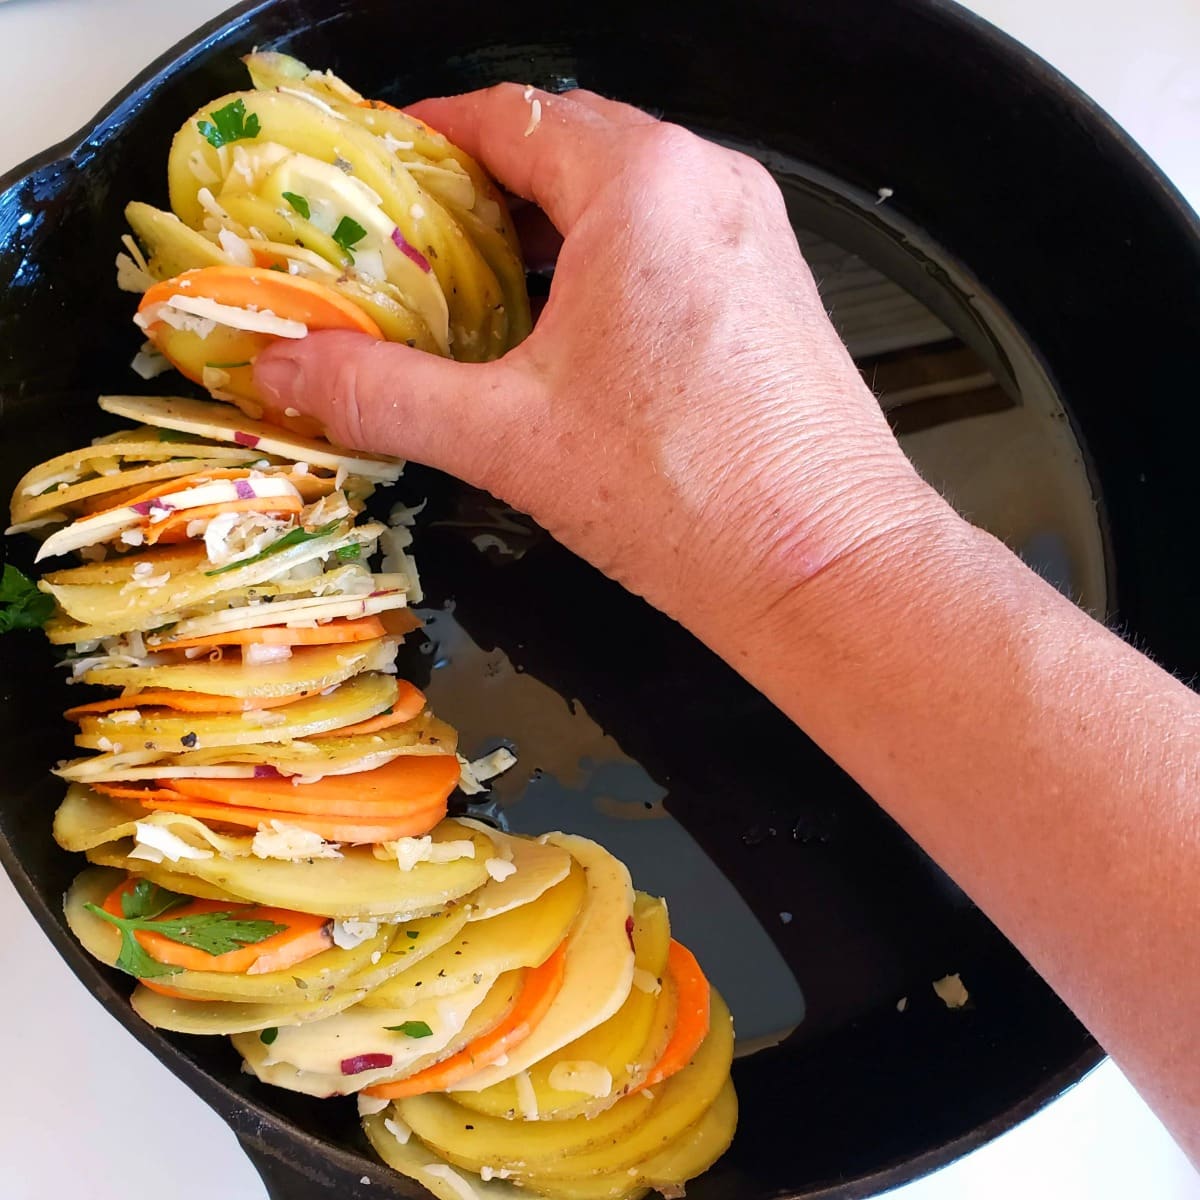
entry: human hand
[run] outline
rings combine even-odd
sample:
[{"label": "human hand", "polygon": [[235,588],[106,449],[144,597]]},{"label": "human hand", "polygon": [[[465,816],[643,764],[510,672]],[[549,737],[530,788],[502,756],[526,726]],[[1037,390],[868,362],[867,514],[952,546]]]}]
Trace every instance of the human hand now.
[{"label": "human hand", "polygon": [[[917,524],[941,503],[912,470],[830,324],[790,226],[781,193],[759,163],[629,107],[580,90],[555,96],[506,84],[481,92],[419,104],[411,110],[485,164],[510,191],[540,206],[564,237],[548,302],[530,338],[496,363],[461,364],[355,334],[323,333],[272,347],[256,363],[258,389],[278,410],[288,406],[321,419],[333,441],[413,459],[445,470],[529,513],[561,542],[725,652],[717,623],[737,596],[740,623],[771,611],[782,597],[833,561]],[[530,130],[532,102],[541,103],[541,120]]]}]

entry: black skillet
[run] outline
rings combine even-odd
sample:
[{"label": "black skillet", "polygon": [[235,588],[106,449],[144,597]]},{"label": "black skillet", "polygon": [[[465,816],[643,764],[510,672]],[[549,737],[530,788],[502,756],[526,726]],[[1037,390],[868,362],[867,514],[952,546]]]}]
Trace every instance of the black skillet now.
[{"label": "black skillet", "polygon": [[[178,122],[210,98],[244,84],[237,55],[274,45],[343,74],[366,93],[401,101],[511,78],[555,88],[581,83],[752,148],[778,167],[805,223],[869,251],[982,346],[1002,382],[1012,365],[988,329],[1007,314],[1032,360],[1043,364],[1086,451],[1108,551],[1109,616],[1159,660],[1189,678],[1200,668],[1197,575],[1191,558],[1200,410],[1191,400],[1200,322],[1200,244],[1194,215],[1140,152],[1089,101],[1033,56],[960,8],[933,0],[746,0],[734,3],[481,4],[450,0],[417,17],[388,0],[335,3],[276,0],[240,7],[159,60],[81,134],[9,175],[0,194],[0,492],[33,463],[105,428],[92,403],[97,391],[131,391],[129,305],[112,290],[112,261],[126,199],[164,200],[165,149]],[[477,750],[517,729],[522,764],[504,786],[501,820],[593,828],[600,819],[647,887],[666,881],[677,921],[735,1001],[744,1033],[771,1032],[806,1014],[786,1044],[737,1064],[742,1126],[731,1153],[688,1193],[698,1200],[867,1195],[930,1170],[1008,1128],[1082,1077],[1101,1057],[1094,1042],[996,930],[828,760],[688,636],[486,499],[414,468],[405,494],[431,498],[420,546],[434,624],[409,666]],[[318,1103],[257,1085],[223,1044],[155,1034],[127,1010],[125,982],[84,957],[64,928],[60,897],[78,863],[55,849],[48,832],[59,789],[44,772],[65,750],[64,697],[40,638],[19,635],[0,641],[0,858],[50,939],[103,1004],[231,1124],[276,1197],[417,1195],[366,1158],[349,1102]],[[953,970],[970,986],[967,1008],[947,1010],[928,983]],[[682,864],[672,881],[655,868],[646,844]],[[716,861],[743,899],[725,891],[707,856]],[[894,189],[886,210],[872,204],[881,185]]]}]

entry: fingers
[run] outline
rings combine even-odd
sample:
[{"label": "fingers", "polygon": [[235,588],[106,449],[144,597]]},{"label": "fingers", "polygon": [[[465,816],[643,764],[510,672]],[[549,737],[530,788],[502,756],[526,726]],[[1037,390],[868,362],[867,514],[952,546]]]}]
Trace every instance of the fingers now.
[{"label": "fingers", "polygon": [[[515,368],[505,363],[464,364],[350,331],[317,332],[297,341],[279,340],[260,355],[255,364],[255,382],[268,409],[311,415],[322,423],[330,440],[341,445],[418,461],[445,470],[478,486],[487,486],[487,453],[501,444],[500,432],[528,387]],[[488,437],[480,437],[481,422],[487,425]]]},{"label": "fingers", "polygon": [[439,131],[485,165],[506,188],[543,208],[559,231],[567,233],[590,198],[615,174],[619,161],[622,130],[609,113],[574,98],[576,93],[553,94],[507,82],[479,92],[420,102],[407,110]]},{"label": "fingers", "polygon": [[629,104],[607,98],[593,92],[580,88],[564,93],[572,100],[588,108],[616,125],[628,127],[657,124],[657,118],[641,109]]}]

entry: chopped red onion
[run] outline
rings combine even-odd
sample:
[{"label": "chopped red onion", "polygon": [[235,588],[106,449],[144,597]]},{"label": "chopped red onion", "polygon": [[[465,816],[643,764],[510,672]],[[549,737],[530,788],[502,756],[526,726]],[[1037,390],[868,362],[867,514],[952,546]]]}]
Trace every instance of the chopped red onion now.
[{"label": "chopped red onion", "polygon": [[134,511],[143,516],[148,516],[152,505],[150,501],[136,503],[130,506]]},{"label": "chopped red onion", "polygon": [[431,265],[424,255],[406,240],[400,229],[396,226],[391,235],[393,242],[400,251],[426,273],[431,272]]},{"label": "chopped red onion", "polygon": [[281,774],[274,766],[268,765],[254,765],[253,778],[280,778]]},{"label": "chopped red onion", "polygon": [[252,485],[246,480],[239,479],[235,481],[235,489],[237,496],[240,500],[248,500],[256,498],[257,495]]},{"label": "chopped red onion", "polygon": [[255,435],[241,431],[234,431],[233,439],[237,444],[252,448],[256,447],[261,439]]},{"label": "chopped red onion", "polygon": [[631,949],[635,948],[633,936],[635,925],[633,916],[631,916],[626,919],[625,926],[625,930]]},{"label": "chopped red onion", "polygon": [[370,1070],[386,1068],[393,1064],[393,1055],[382,1053],[368,1053],[341,1060],[340,1068],[342,1075],[353,1075]]}]

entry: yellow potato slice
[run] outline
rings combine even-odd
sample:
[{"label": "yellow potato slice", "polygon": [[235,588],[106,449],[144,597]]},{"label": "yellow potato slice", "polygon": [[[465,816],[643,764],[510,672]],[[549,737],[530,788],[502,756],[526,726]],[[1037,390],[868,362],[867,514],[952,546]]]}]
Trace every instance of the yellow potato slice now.
[{"label": "yellow potato slice", "polygon": [[[75,783],[70,786],[62,803],[56,812],[53,825],[53,837],[63,849],[73,852],[87,852],[134,837],[136,823],[143,822],[161,827],[197,850],[238,857],[251,854],[252,836],[218,834],[198,819],[178,814],[149,811],[134,803],[114,800],[94,791],[82,784]],[[178,886],[179,879],[170,890],[199,895],[187,886]]]},{"label": "yellow potato slice", "polygon": [[[351,545],[370,546],[385,528],[374,523],[352,527],[347,523],[328,535],[288,547],[262,561],[214,574],[202,548],[189,545],[169,548],[179,556],[179,570],[164,569],[163,556],[140,553],[98,565],[122,572],[125,582],[82,583],[77,568],[45,577],[38,587],[53,596],[66,615],[79,625],[105,631],[91,636],[111,636],[152,629],[178,620],[184,610],[222,595],[232,595],[267,581],[305,563],[333,554],[339,547]],[[158,572],[148,577],[156,582],[154,586],[143,586],[132,575],[136,564],[150,561]],[[50,631],[51,640],[79,640],[60,636],[68,630]]]},{"label": "yellow potato slice", "polygon": [[[333,947],[285,970],[255,975],[181,970],[160,981],[192,1001],[235,1002],[247,1005],[271,1004],[314,1008],[332,998],[332,993],[350,990],[349,1004],[360,999],[362,984],[356,976],[387,958],[394,970],[404,961],[405,944],[397,953],[386,953],[398,937],[407,944],[403,929],[384,924],[375,936],[350,949]],[[120,931],[88,910],[86,904],[103,905],[105,899],[125,878],[119,871],[92,867],[81,873],[73,882],[63,904],[68,925],[85,949],[101,962],[113,967],[120,953]],[[451,917],[440,918],[449,926],[455,923]],[[425,922],[408,928],[420,928]]]},{"label": "yellow potato slice", "polygon": [[496,356],[478,331],[488,329],[494,308],[504,302],[500,286],[485,259],[448,212],[405,171],[396,171],[381,141],[366,129],[329,113],[302,98],[280,92],[245,92],[223,96],[195,115],[176,134],[167,166],[172,207],[185,223],[198,228],[205,216],[198,197],[201,186],[193,165],[200,160],[209,173],[221,179],[227,174],[219,151],[210,146],[196,127],[209,113],[240,99],[259,120],[260,132],[251,142],[275,142],[325,163],[346,162],[355,177],[380,196],[382,209],[409,242],[427,258],[450,308],[450,345],[455,357],[472,362]]},{"label": "yellow potato slice", "polygon": [[486,920],[536,900],[570,873],[573,861],[569,853],[561,848],[527,837],[515,836],[497,831],[488,831],[491,836],[508,856],[508,860],[517,870],[502,880],[490,880],[474,898],[470,921]]},{"label": "yellow potato slice", "polygon": [[[259,1079],[274,1086],[322,1098],[352,1092],[394,1077],[395,1068],[386,1068],[347,1077],[337,1072],[319,1072],[301,1069],[286,1060],[268,1062],[268,1052],[252,1039],[234,1039],[235,1044]],[[497,979],[481,1003],[474,1008],[460,1031],[438,1052],[407,1059],[402,1074],[412,1074],[441,1059],[457,1052],[471,1040],[491,1028],[503,1018],[520,990],[519,972]],[[332,1021],[328,1027],[332,1038],[338,1034]],[[402,1016],[397,1020],[413,1019],[410,1013]],[[313,1026],[311,1032],[315,1035],[319,1027]]]},{"label": "yellow potato slice", "polygon": [[542,964],[557,947],[579,917],[586,890],[584,872],[577,866],[567,878],[545,893],[537,901],[488,920],[467,924],[448,944],[416,966],[399,973],[381,992],[368,998],[370,1007],[401,1009],[427,997],[457,992],[479,974],[493,979],[503,972]]},{"label": "yellow potato slice", "polygon": [[363,672],[379,671],[393,663],[397,648],[396,640],[386,637],[364,642],[323,646],[296,646],[287,660],[262,664],[246,664],[236,659],[224,658],[219,661],[208,661],[202,658],[173,665],[138,667],[97,667],[82,673],[83,682],[129,688],[161,688],[240,698],[266,697],[270,698],[329,688]]},{"label": "yellow potato slice", "polygon": [[[51,511],[61,511],[74,514],[82,510],[86,502],[114,491],[132,487],[146,487],[162,481],[209,469],[244,466],[264,457],[236,447],[223,447],[197,443],[155,443],[135,444],[139,457],[133,458],[126,454],[118,455],[116,446],[90,447],[98,453],[89,457],[82,452],[62,456],[42,465],[19,482],[13,494],[11,517],[14,524],[35,519]],[[127,464],[105,474],[92,474],[90,463],[96,461]],[[76,482],[52,481],[73,470],[85,477]],[[56,463],[63,464],[54,471],[46,470]],[[151,458],[151,452],[157,447],[161,451]]]},{"label": "yellow potato slice", "polygon": [[[623,1097],[636,1077],[645,1078],[642,1054],[653,1030],[658,1003],[656,995],[634,986],[620,1009],[604,1023],[530,1067],[528,1074],[539,1119],[565,1119],[580,1115],[594,1115]],[[657,980],[665,971],[671,932],[664,901],[639,893],[635,903],[633,936],[636,969]],[[467,1109],[500,1117],[511,1111],[529,1115],[513,1080],[506,1080],[482,1091],[452,1092],[455,1099]],[[610,1088],[602,1095],[559,1088],[552,1085],[556,1066],[568,1068],[575,1063],[587,1064],[592,1074],[597,1066],[607,1073]]]},{"label": "yellow potato slice", "polygon": [[[414,1064],[445,1048],[461,1033],[473,1012],[485,1001],[495,982],[495,977],[478,976],[453,993],[423,999],[401,1010],[365,1008],[360,1004],[316,1022],[282,1028],[271,1046],[255,1045],[252,1038],[236,1038],[234,1045],[257,1074],[260,1067],[286,1065],[302,1077],[315,1077],[323,1085],[332,1078],[336,1085],[325,1094],[347,1094],[411,1071]],[[344,1074],[339,1067],[346,1060],[370,1055],[392,1060],[384,1065]]]},{"label": "yellow potato slice", "polygon": [[[283,1028],[322,1022],[353,1006],[397,968],[386,951],[382,951],[377,962],[369,962],[346,980],[340,988],[329,986],[315,992],[294,982],[294,996],[302,998],[280,1001],[249,1002],[233,1001],[202,1001],[165,996],[139,984],[131,996],[132,1007],[146,1021],[158,1028],[177,1032],[204,1035],[246,1034],[268,1028]],[[384,942],[396,937],[394,929],[383,933]],[[170,987],[173,976],[162,981]]]},{"label": "yellow potato slice", "polygon": [[407,919],[429,916],[468,898],[488,877],[484,861],[493,854],[493,844],[481,834],[445,820],[431,834],[435,841],[472,840],[476,856],[443,863],[421,862],[405,873],[392,862],[376,859],[367,847],[344,848],[342,858],[295,862],[247,857],[202,859],[152,865],[130,857],[132,838],[109,843],[89,851],[89,859],[99,865],[115,866],[135,874],[145,875],[174,890],[198,895],[191,880],[211,884],[225,893],[251,902],[341,918],[374,918],[404,914]]},{"label": "yellow potato slice", "polygon": [[190,269],[227,264],[231,261],[228,254],[218,245],[181,221],[172,213],[163,211],[144,203],[135,201],[126,206],[125,217],[145,251],[150,274],[159,280],[172,278]]},{"label": "yellow potato slice", "polygon": [[459,1084],[459,1090],[479,1091],[512,1077],[587,1033],[614,1015],[630,994],[634,971],[634,952],[626,932],[626,921],[632,916],[634,897],[628,871],[622,863],[595,842],[562,833],[548,835],[547,841],[568,851],[586,871],[587,895],[569,936],[564,980],[558,999],[530,1036],[509,1053],[506,1062],[489,1065]]},{"label": "yellow potato slice", "polygon": [[558,1121],[513,1121],[473,1113],[446,1096],[428,1095],[394,1101],[394,1110],[422,1141],[454,1165],[477,1171],[483,1166],[510,1171],[512,1178],[539,1190],[553,1191],[552,1183],[625,1170],[652,1156],[695,1124],[715,1102],[728,1080],[733,1048],[732,1018],[719,995],[713,992],[711,1031],[688,1066],[659,1086],[650,1098],[643,1092],[626,1097],[599,1115]]},{"label": "yellow potato slice", "polygon": [[[426,1147],[414,1136],[407,1136],[402,1142],[387,1126],[393,1115],[392,1108],[362,1118],[362,1125],[365,1135],[380,1158],[390,1167],[418,1183],[438,1200],[462,1200],[469,1195],[485,1200],[521,1200],[529,1194],[504,1181],[493,1179],[486,1182],[476,1173],[460,1170],[450,1166],[438,1155]],[[644,1194],[645,1188],[629,1193],[632,1197]]]},{"label": "yellow potato slice", "polygon": [[[363,672],[340,684],[329,695],[316,695],[272,709],[212,714],[203,713],[171,715],[169,710],[140,711],[137,693],[128,697],[128,708],[115,711],[140,713],[137,722],[102,714],[83,716],[75,744],[92,749],[99,749],[103,740],[146,751],[150,761],[159,761],[168,753],[176,765],[201,765],[214,762],[274,762],[270,754],[242,759],[208,753],[210,747],[225,749],[299,739],[363,721],[387,710],[396,700],[397,688],[394,677],[376,672]],[[59,772],[63,777],[89,779],[155,777],[121,774],[122,763],[129,761],[118,751],[77,761]],[[382,732],[399,742],[449,736],[449,728],[431,718],[418,718],[413,722]],[[353,739],[330,738],[299,745],[310,749],[276,747],[274,753],[310,763],[321,761],[325,741],[344,745]],[[176,755],[186,737],[194,751]]]},{"label": "yellow potato slice", "polygon": [[335,471],[344,469],[377,481],[394,482],[399,478],[403,463],[333,447],[327,442],[304,438],[267,423],[252,420],[226,405],[181,397],[109,396],[99,397],[99,405],[104,411],[157,427],[171,429],[220,442],[240,444],[253,440],[256,451]]},{"label": "yellow potato slice", "polygon": [[736,1131],[738,1107],[736,1094],[731,1080],[727,1080],[713,1105],[690,1127],[652,1156],[630,1168],[589,1176],[526,1182],[524,1194],[542,1194],[558,1200],[622,1200],[643,1195],[651,1187],[668,1195],[680,1193],[684,1183],[706,1172],[727,1150]]},{"label": "yellow potato slice", "polygon": [[[257,52],[244,59],[255,87],[266,91],[282,86],[305,91],[329,105],[336,113],[380,136],[390,159],[402,165],[460,223],[494,273],[502,288],[506,330],[497,354],[516,345],[529,333],[531,322],[523,263],[514,229],[499,191],[477,163],[442,135],[398,109],[360,104],[362,97],[330,72],[312,71],[298,60],[273,52]],[[471,184],[469,192],[463,187],[463,176]]]}]

